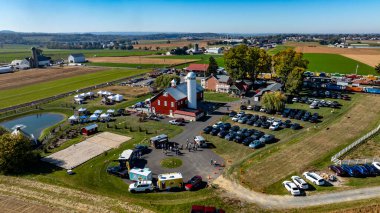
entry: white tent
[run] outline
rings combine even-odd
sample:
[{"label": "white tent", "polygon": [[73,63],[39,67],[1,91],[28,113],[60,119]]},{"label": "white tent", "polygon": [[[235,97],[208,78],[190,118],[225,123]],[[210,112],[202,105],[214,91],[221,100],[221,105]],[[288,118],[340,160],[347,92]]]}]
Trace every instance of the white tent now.
[{"label": "white tent", "polygon": [[114,100],[118,102],[120,102],[124,100],[123,96],[119,94],[117,94],[114,96]]},{"label": "white tent", "polygon": [[91,120],[89,121],[97,121],[99,117],[99,115],[97,114],[92,114],[89,119]]},{"label": "white tent", "polygon": [[74,98],[74,100],[75,102],[80,103],[84,101],[84,99],[82,98]]},{"label": "white tent", "polygon": [[107,112],[107,114],[114,114],[115,112],[115,110],[113,109],[108,109]]},{"label": "white tent", "polygon": [[111,116],[108,114],[104,113],[100,115],[100,118],[109,118]]},{"label": "white tent", "polygon": [[103,111],[101,110],[97,110],[93,113],[98,115],[102,114]]},{"label": "white tent", "polygon": [[82,108],[78,109],[79,114],[80,113],[83,113],[87,111],[87,109],[85,108]]},{"label": "white tent", "polygon": [[86,93],[83,93],[79,94],[79,97],[85,97],[83,98],[87,97],[87,94]]},{"label": "white tent", "polygon": [[111,95],[111,96],[106,97],[110,100],[114,100],[114,96]]},{"label": "white tent", "polygon": [[98,95],[102,95],[103,94],[103,90],[102,92],[101,90],[97,92]]},{"label": "white tent", "polygon": [[86,95],[88,97],[94,96],[95,94],[96,93],[89,91],[91,92],[87,92]]},{"label": "white tent", "polygon": [[79,116],[73,115],[71,117],[70,116],[68,120],[71,121],[78,121],[79,120]]}]

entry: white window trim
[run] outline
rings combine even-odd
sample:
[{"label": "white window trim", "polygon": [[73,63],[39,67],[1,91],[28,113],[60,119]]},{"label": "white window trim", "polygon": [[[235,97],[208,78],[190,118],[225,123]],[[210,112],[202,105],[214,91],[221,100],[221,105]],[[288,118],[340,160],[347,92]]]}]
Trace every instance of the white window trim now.
[{"label": "white window trim", "polygon": [[160,106],[160,100],[158,100],[158,106]]}]

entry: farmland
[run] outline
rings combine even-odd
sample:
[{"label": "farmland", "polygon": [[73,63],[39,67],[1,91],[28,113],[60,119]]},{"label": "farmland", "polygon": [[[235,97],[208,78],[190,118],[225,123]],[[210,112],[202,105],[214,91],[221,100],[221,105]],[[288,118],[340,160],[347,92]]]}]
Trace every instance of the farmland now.
[{"label": "farmland", "polygon": [[106,71],[88,74],[75,77],[71,77],[67,78],[40,83],[13,89],[3,90],[0,91],[0,108],[11,106],[36,100],[52,96],[71,91],[90,86],[131,76],[148,72],[148,70],[139,70],[115,69],[117,68]]}]

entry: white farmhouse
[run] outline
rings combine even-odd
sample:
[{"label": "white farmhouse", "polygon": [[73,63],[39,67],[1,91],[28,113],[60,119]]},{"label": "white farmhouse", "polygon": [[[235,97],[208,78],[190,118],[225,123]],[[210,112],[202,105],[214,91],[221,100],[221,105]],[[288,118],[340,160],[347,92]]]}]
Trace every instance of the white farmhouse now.
[{"label": "white farmhouse", "polygon": [[86,62],[85,56],[81,53],[77,53],[79,54],[73,54],[69,55],[68,60],[69,63],[82,63]]},{"label": "white farmhouse", "polygon": [[221,54],[222,52],[222,48],[218,47],[214,47],[212,48],[208,48],[206,51],[207,53],[212,54]]}]

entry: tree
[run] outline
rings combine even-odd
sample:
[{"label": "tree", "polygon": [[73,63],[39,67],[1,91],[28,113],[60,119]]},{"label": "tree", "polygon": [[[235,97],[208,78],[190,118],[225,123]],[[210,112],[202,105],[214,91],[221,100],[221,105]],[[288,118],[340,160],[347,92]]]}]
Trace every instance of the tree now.
[{"label": "tree", "polygon": [[303,82],[303,75],[305,71],[305,68],[295,67],[289,74],[287,77],[285,84],[286,92],[292,95],[300,94],[299,93],[300,89],[301,90]]},{"label": "tree", "polygon": [[285,50],[280,52],[276,54],[273,58],[274,69],[276,73],[280,79],[283,84],[284,82],[284,90],[287,91],[287,86],[290,86],[286,82],[291,72],[297,68],[298,72],[302,72],[299,69],[307,70],[306,69],[309,62],[307,60],[303,59],[303,55],[302,53],[298,53],[295,51],[291,49],[287,49]]},{"label": "tree", "polygon": [[0,136],[6,133],[8,133],[8,131],[4,128],[1,126],[0,127]]},{"label": "tree", "polygon": [[18,173],[24,170],[28,164],[31,160],[35,159],[35,155],[33,154],[30,140],[22,134],[14,135],[10,133],[6,133],[0,136],[0,171],[4,173]]},{"label": "tree", "polygon": [[234,80],[250,78],[254,80],[256,79],[258,74],[262,72],[270,72],[271,66],[271,57],[265,50],[257,48],[258,47],[251,48],[245,45],[241,45],[232,48],[224,54],[225,64],[227,70],[229,74]]},{"label": "tree", "polygon": [[210,76],[211,74],[215,75],[217,72],[217,70],[219,67],[214,57],[211,56],[209,59],[209,66],[207,70],[207,76]]},{"label": "tree", "polygon": [[174,79],[176,80],[177,84],[180,82],[180,77],[176,75],[161,75],[157,77],[154,83],[154,86],[160,89],[166,88],[170,86],[170,82]]},{"label": "tree", "polygon": [[376,66],[375,65],[375,70],[380,76],[380,63]]},{"label": "tree", "polygon": [[285,96],[282,92],[278,91],[274,92],[266,92],[262,97],[261,101],[261,105],[266,109],[273,112],[276,111],[281,111],[284,109],[285,105],[285,100],[286,100]]}]

